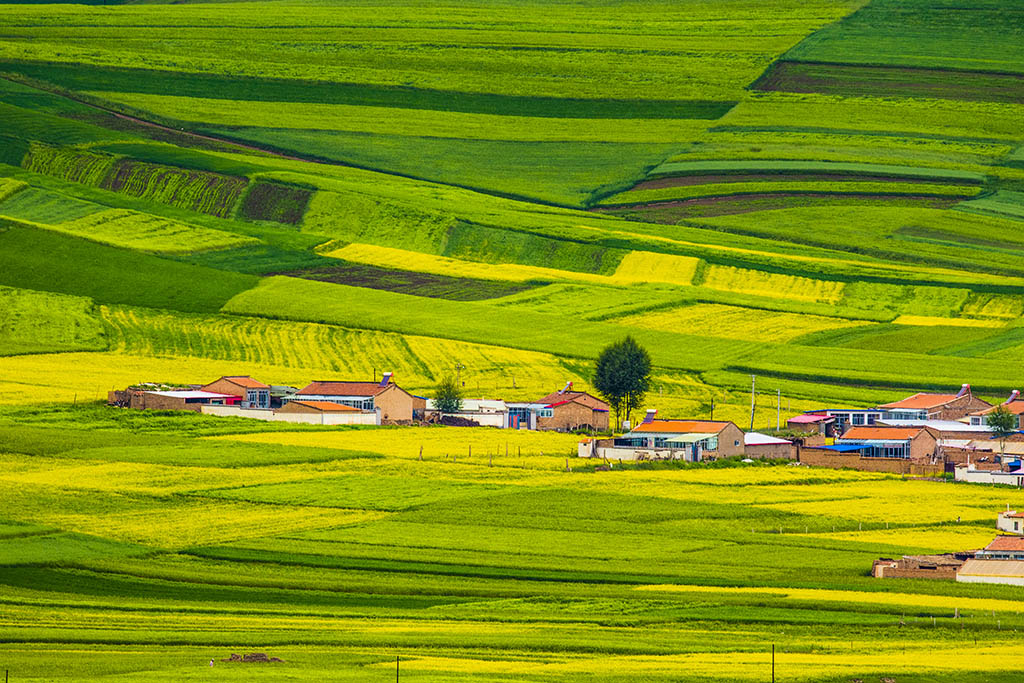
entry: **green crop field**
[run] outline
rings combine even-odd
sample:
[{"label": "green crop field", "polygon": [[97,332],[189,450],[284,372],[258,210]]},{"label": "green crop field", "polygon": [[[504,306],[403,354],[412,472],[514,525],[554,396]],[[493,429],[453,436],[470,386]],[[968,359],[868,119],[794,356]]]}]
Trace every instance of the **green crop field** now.
[{"label": "green crop field", "polygon": [[[427,427],[340,428],[105,407],[107,391],[146,381],[189,386],[234,373],[295,387],[316,379],[371,379],[388,370],[413,394],[431,397],[442,377],[457,371],[467,397],[530,401],[572,383],[588,390],[601,348],[630,334],[652,354],[652,387],[642,404],[665,417],[726,419],[763,430],[813,407],[871,407],[922,390],[953,391],[966,381],[990,401],[1022,387],[1024,325],[1024,13],[1015,0],[694,0],[369,2],[87,2],[0,2],[0,666],[14,681],[391,680],[428,681],[762,681],[788,681],[1017,681],[1022,673],[1001,641],[1021,627],[1019,588],[868,578],[874,558],[977,548],[991,540],[995,512],[1024,503],[1016,491],[860,473],[744,463],[600,468],[577,458],[577,435]],[[268,666],[218,661],[256,650],[286,661]]]}]

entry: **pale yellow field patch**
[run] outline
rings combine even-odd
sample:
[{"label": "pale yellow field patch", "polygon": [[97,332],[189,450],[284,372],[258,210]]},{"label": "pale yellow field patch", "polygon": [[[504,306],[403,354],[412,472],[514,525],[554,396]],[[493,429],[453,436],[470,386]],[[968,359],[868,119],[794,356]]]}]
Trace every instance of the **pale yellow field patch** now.
[{"label": "pale yellow field patch", "polygon": [[276,432],[235,435],[213,438],[258,443],[321,447],[370,452],[402,458],[418,458],[422,446],[425,458],[436,460],[449,455],[459,460],[472,458],[473,462],[487,461],[487,457],[496,457],[499,463],[503,461],[507,444],[510,458],[539,455],[576,458],[579,436],[554,432],[485,428],[405,427],[322,432]]},{"label": "pale yellow field patch", "polygon": [[196,499],[173,509],[144,509],[98,514],[41,513],[40,521],[66,530],[173,550],[198,545],[220,544],[242,539],[277,535],[304,530],[332,527],[381,519],[390,513],[305,506],[267,505]]},{"label": "pale yellow field patch", "polygon": [[998,328],[1006,326],[1006,320],[1000,320],[965,318],[953,318],[926,316],[909,315],[900,315],[892,321],[892,324],[912,326],[944,326],[965,327]]},{"label": "pale yellow field patch", "polygon": [[1008,612],[1019,613],[1022,604],[1016,600],[886,592],[832,590],[828,589],[761,587],[724,587],[670,584],[638,586],[635,590],[671,593],[718,593],[726,595],[760,595],[771,596],[781,600],[820,602],[839,602],[855,604],[872,604],[901,607],[935,609],[941,614],[951,613],[955,608],[985,612]]},{"label": "pale yellow field patch", "polygon": [[723,338],[756,341],[785,342],[807,334],[824,330],[863,326],[863,322],[825,316],[761,310],[720,304],[695,304],[677,308],[647,312],[616,319],[615,323],[643,328],[705,335]]},{"label": "pale yellow field patch", "polygon": [[943,553],[957,551],[976,550],[982,548],[992,541],[996,534],[996,529],[987,530],[973,525],[960,527],[954,526],[879,529],[864,531],[850,531],[827,534],[807,534],[808,537],[889,545],[906,548],[923,549],[936,553]]}]

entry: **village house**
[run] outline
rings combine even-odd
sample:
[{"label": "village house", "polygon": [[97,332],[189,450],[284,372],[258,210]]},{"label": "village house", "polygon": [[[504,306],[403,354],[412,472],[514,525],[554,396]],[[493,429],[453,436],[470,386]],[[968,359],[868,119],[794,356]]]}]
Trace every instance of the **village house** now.
[{"label": "village house", "polygon": [[977,559],[1000,560],[1011,560],[1024,561],[1024,537],[1013,535],[999,535],[983,549],[978,551],[975,555]]},{"label": "village house", "polygon": [[803,464],[836,468],[848,467],[863,470],[898,473],[938,474],[945,470],[939,452],[937,435],[927,427],[913,427],[866,426],[851,428],[832,445],[800,448],[798,458]]},{"label": "village house", "polygon": [[586,392],[572,390],[573,383],[569,381],[563,389],[534,401],[532,405],[538,406],[535,421],[537,430],[574,431],[578,430],[605,431],[609,430],[609,404]]},{"label": "village house", "polygon": [[919,393],[905,399],[879,406],[879,408],[885,410],[885,418],[904,420],[958,420],[973,413],[991,407],[989,403],[973,396],[970,385],[964,383],[959,392],[954,394]]},{"label": "village house", "polygon": [[426,406],[425,399],[413,396],[394,383],[392,372],[385,373],[379,382],[365,381],[341,381],[323,380],[315,381],[300,390],[292,396],[285,399],[285,406],[295,400],[332,402],[351,407],[363,411],[379,411],[381,423],[408,423],[421,418]]},{"label": "village house", "polygon": [[876,578],[917,578],[955,580],[957,572],[973,553],[950,553],[938,555],[906,555],[898,559],[882,558],[874,561],[872,568],[872,575]]},{"label": "village house", "polygon": [[755,432],[746,432],[744,436],[744,452],[747,458],[776,459],[796,459],[796,445],[791,441]]},{"label": "village house", "polygon": [[232,395],[239,398],[238,405],[243,408],[266,409],[271,409],[270,386],[247,376],[224,376],[200,388],[204,391]]},{"label": "village house", "polygon": [[683,460],[694,462],[745,454],[744,434],[733,422],[704,420],[655,420],[656,409],[647,410],[645,420],[631,431],[618,438],[611,439],[589,440],[580,443],[579,452],[580,457],[597,457],[619,460]]},{"label": "village house", "polygon": [[[986,467],[982,464],[959,464],[954,467],[954,480],[972,483],[1003,485],[1024,488],[1024,471],[1021,467],[1021,460],[1016,460],[1002,465],[996,464],[995,467],[1000,469]],[[1004,470],[1002,467],[1009,468]]]},{"label": "village house", "polygon": [[1019,390],[1013,390],[1009,398],[1003,403],[998,406],[994,406],[981,410],[973,412],[966,418],[970,425],[978,426],[987,424],[986,419],[988,414],[996,410],[1001,407],[1009,412],[1016,417],[1015,427],[1019,430],[1024,429],[1024,401],[1020,400],[1020,394]]},{"label": "village house", "polygon": [[[818,424],[822,425],[819,431],[829,437],[840,436],[851,427],[858,426],[873,426],[886,412],[878,408],[861,409],[849,408],[828,408],[809,411],[803,414],[808,417],[798,416],[790,420],[796,425],[803,424],[815,424],[814,418],[822,419]],[[797,419],[803,417],[803,420]]]},{"label": "village house", "polygon": [[149,390],[130,388],[123,391],[112,391],[108,393],[108,403],[115,406],[146,410],[184,410],[200,412],[203,406],[210,405],[228,406],[236,404],[240,399],[235,395],[199,390],[183,389],[163,390]]},{"label": "village house", "polygon": [[953,420],[923,419],[901,419],[883,418],[875,423],[880,426],[901,427],[926,427],[935,433],[939,440],[940,446],[962,446],[973,440],[991,437],[992,429],[986,425],[972,425],[963,421]]},{"label": "village house", "polygon": [[1011,534],[1024,535],[1024,513],[1007,509],[1006,511],[1000,512],[997,518],[997,529]]}]

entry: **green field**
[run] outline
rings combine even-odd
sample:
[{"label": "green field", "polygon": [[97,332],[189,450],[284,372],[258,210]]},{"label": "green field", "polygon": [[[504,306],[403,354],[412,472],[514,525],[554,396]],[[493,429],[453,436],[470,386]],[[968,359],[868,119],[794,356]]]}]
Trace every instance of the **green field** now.
[{"label": "green field", "polygon": [[[630,333],[650,351],[654,367],[646,407],[665,417],[751,420],[750,375],[757,377],[752,424],[762,430],[812,407],[878,405],[920,390],[951,391],[966,382],[992,401],[1020,387],[1024,329],[1024,15],[1014,0],[618,1],[481,0],[259,3],[0,3],[0,665],[14,681],[391,680],[432,681],[770,681],[773,644],[777,681],[1016,681],[1022,672],[1001,643],[1021,622],[1018,588],[869,579],[873,558],[981,547],[992,537],[995,512],[1023,502],[1015,491],[785,466],[624,467],[602,472],[575,458],[577,436],[433,428],[340,429],[105,408],[106,392],[139,382],[204,383],[226,374],[250,374],[268,383],[301,386],[314,379],[367,379],[392,370],[400,386],[426,397],[457,367],[468,397],[531,401],[570,382],[588,389],[600,349]],[[208,662],[255,650],[286,660],[271,666]]]}]

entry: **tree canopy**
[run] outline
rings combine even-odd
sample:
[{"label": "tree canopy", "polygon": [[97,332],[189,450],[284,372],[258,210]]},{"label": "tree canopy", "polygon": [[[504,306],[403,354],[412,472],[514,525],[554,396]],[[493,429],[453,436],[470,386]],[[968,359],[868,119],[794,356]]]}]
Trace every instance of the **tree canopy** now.
[{"label": "tree canopy", "polygon": [[642,401],[650,386],[651,360],[649,354],[630,335],[604,348],[597,359],[594,386],[614,410],[616,419],[616,426],[621,425],[621,416],[628,420],[632,411],[640,407]]},{"label": "tree canopy", "polygon": [[458,413],[462,408],[462,401],[461,390],[455,378],[450,374],[443,377],[438,384],[434,400],[435,409],[443,415]]}]

